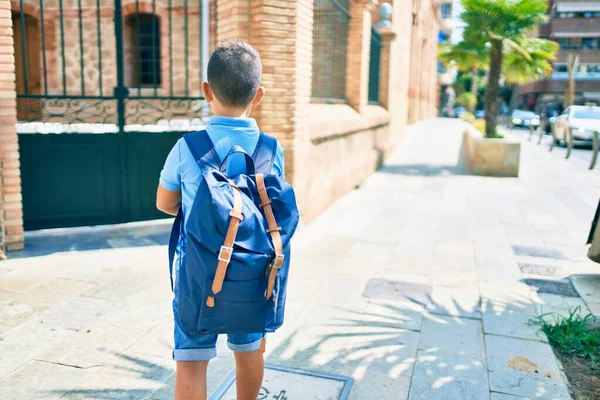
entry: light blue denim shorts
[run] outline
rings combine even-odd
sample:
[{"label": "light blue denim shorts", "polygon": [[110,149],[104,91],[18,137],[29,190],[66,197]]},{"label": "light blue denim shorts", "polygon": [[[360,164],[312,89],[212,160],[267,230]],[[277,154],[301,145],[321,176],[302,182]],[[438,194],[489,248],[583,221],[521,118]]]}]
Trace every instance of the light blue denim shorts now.
[{"label": "light blue denim shorts", "polygon": [[[177,289],[178,261],[175,266],[173,310],[174,322],[174,342],[173,359],[176,361],[207,361],[217,356],[216,344],[218,339],[218,335],[204,334],[197,332],[186,331],[181,325],[177,309]],[[249,334],[227,334],[228,339],[227,344],[230,349],[235,352],[251,352],[259,350],[264,333],[251,333]]]}]

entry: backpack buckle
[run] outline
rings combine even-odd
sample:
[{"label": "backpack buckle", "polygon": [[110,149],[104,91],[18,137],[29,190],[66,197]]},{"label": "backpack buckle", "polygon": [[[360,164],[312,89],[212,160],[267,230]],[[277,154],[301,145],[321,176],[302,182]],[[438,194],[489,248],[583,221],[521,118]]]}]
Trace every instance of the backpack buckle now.
[{"label": "backpack buckle", "polygon": [[277,269],[281,268],[285,259],[285,255],[283,254],[276,254],[276,255],[271,265],[273,267],[271,268]]},{"label": "backpack buckle", "polygon": [[218,260],[223,262],[230,263],[233,252],[233,248],[232,246],[228,246],[222,245],[219,252],[218,256]]}]

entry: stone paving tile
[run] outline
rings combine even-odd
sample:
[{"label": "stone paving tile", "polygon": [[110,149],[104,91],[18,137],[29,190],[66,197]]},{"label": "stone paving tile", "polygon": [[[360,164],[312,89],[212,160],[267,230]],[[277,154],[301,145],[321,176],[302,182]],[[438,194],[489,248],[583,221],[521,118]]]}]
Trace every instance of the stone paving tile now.
[{"label": "stone paving tile", "polygon": [[173,360],[168,360],[146,356],[126,354],[120,354],[116,364],[102,368],[64,394],[61,398],[70,400],[79,399],[118,399],[135,400],[148,398],[158,389],[162,387],[164,383],[174,372]]},{"label": "stone paving tile", "polygon": [[71,335],[65,340],[50,348],[36,357],[39,360],[74,366],[80,368],[89,368],[99,366],[110,365],[118,358],[120,353],[124,351],[135,342],[144,336],[145,332],[124,328],[99,325],[94,325],[87,329],[82,330]]},{"label": "stone paving tile", "polygon": [[480,320],[436,315],[432,315],[423,320],[419,345],[419,351],[429,354],[443,354],[485,359],[485,353],[482,324]]},{"label": "stone paving tile", "polygon": [[364,313],[360,316],[363,325],[408,329],[416,331],[421,330],[422,317],[424,306],[415,302],[405,301],[388,301],[371,299]]},{"label": "stone paving tile", "polygon": [[522,241],[517,241],[518,245],[513,245],[513,250],[516,255],[525,256],[546,258],[557,259],[561,259],[568,260],[567,256],[559,250],[552,248],[542,246],[526,245],[521,245]]},{"label": "stone paving tile", "polygon": [[[600,301],[600,274],[596,275],[592,275],[572,276],[571,281],[581,298],[588,302]],[[600,273],[600,267],[599,270]]]},{"label": "stone paving tile", "polygon": [[55,278],[46,281],[33,289],[23,293],[19,297],[20,300],[27,303],[46,307],[50,307],[58,305],[86,291],[95,286],[93,283],[77,281],[65,279]]},{"label": "stone paving tile", "polygon": [[520,310],[510,307],[500,311],[489,308],[483,313],[483,325],[485,333],[532,340],[543,341],[547,341],[546,335],[541,332],[539,324],[536,323],[536,316],[524,313]]},{"label": "stone paving tile", "polygon": [[74,330],[79,330],[92,323],[112,308],[112,303],[108,300],[82,296],[77,296],[57,307],[49,309],[41,313],[37,318],[43,324],[48,327],[62,328]]},{"label": "stone paving tile", "polygon": [[584,315],[588,313],[588,308],[585,302],[579,298],[568,297],[544,293],[535,293],[533,299],[538,314],[557,313],[563,316],[567,316],[572,312],[579,308],[579,313]]},{"label": "stone paving tile", "polygon": [[563,277],[565,273],[562,268],[558,266],[538,264],[526,263],[519,263],[519,267],[524,274],[537,275],[547,276],[552,277]]},{"label": "stone paving tile", "polygon": [[45,308],[40,306],[37,306],[21,302],[16,299],[20,298],[15,293],[7,292],[0,292],[0,334],[7,331],[12,328],[17,326],[31,318]]},{"label": "stone paving tile", "polygon": [[24,292],[44,282],[46,278],[42,276],[33,276],[28,268],[19,269],[13,270],[2,275],[2,279],[0,281],[0,290],[9,291],[19,293]]},{"label": "stone paving tile", "polygon": [[476,287],[456,287],[433,285],[430,301],[426,306],[426,311],[437,314],[444,314],[452,316],[475,318],[481,318],[481,314],[479,289]]},{"label": "stone paving tile", "polygon": [[99,368],[83,369],[37,361],[31,361],[26,364],[11,374],[0,380],[0,390],[3,399],[18,400],[28,400],[35,399],[46,400],[59,398],[76,385],[92,374],[96,372]]},{"label": "stone paving tile", "polygon": [[525,278],[523,282],[532,287],[536,292],[541,293],[545,293],[559,295],[569,297],[578,298],[579,296],[578,292],[574,288],[570,280],[566,279],[561,280],[551,279],[547,279]]},{"label": "stone paving tile", "polygon": [[376,393],[377,398],[385,399],[404,400],[408,399],[411,380],[409,377],[390,377],[389,374],[374,372],[368,370],[356,373],[352,376],[355,380],[349,398],[351,400],[362,400],[370,398]]},{"label": "stone paving tile", "polygon": [[473,358],[464,356],[432,352],[419,351],[411,384],[409,400],[446,400],[450,399],[471,400],[488,400],[490,396],[485,361],[480,358]]},{"label": "stone paving tile", "polygon": [[548,399],[571,399],[569,392],[564,382],[556,359],[552,350],[548,344],[539,342],[489,335],[485,335],[488,360],[489,377],[491,390],[503,393],[519,396],[530,396]]},{"label": "stone paving tile", "polygon": [[592,314],[597,317],[600,317],[600,302],[587,302],[586,304]]},{"label": "stone paving tile", "polygon": [[0,379],[9,374],[66,338],[73,336],[75,332],[62,328],[53,328],[40,323],[39,320],[31,319],[26,322],[0,335],[0,368]]}]

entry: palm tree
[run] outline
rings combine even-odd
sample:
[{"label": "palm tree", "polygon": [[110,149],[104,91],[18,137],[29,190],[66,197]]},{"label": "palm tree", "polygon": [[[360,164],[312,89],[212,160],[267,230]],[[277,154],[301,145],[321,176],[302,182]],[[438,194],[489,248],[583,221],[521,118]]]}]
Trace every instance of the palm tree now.
[{"label": "palm tree", "polygon": [[531,29],[544,20],[548,4],[547,0],[461,0],[465,10],[461,16],[462,20],[467,24],[465,31],[465,37],[474,37],[489,44],[489,70],[485,101],[486,137],[493,137],[496,133],[496,122],[498,114],[498,102],[499,84],[503,68],[505,66],[505,77],[508,81],[519,82],[536,80],[552,71],[549,61],[554,58],[552,53],[543,50],[549,50],[550,45],[545,40],[528,38],[527,34]]},{"label": "palm tree", "polygon": [[[483,46],[464,40],[456,44],[444,43],[440,44],[438,51],[438,58],[444,65],[448,66],[454,64],[459,71],[464,72],[471,71],[472,76],[471,83],[471,94],[477,98],[477,80],[480,69],[484,68],[487,63],[488,59],[487,49]],[[474,105],[469,109],[473,113]]]}]

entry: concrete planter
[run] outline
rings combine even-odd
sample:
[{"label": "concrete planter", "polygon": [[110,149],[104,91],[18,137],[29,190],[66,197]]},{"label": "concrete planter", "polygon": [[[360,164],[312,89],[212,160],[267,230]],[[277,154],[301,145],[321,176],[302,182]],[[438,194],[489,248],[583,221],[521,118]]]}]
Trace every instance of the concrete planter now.
[{"label": "concrete planter", "polygon": [[520,142],[512,139],[488,139],[483,137],[481,133],[472,126],[468,126],[464,133],[463,146],[464,155],[466,159],[469,172],[476,175],[504,177],[519,177],[520,155]]}]

